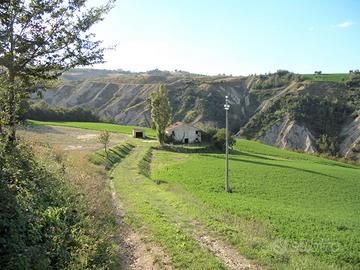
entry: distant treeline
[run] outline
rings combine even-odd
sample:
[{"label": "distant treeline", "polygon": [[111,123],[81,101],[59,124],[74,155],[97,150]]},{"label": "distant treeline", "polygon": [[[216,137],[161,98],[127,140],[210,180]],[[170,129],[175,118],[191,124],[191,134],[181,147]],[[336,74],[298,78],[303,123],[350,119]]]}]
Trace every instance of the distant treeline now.
[{"label": "distant treeline", "polygon": [[70,108],[56,107],[49,106],[48,104],[41,102],[43,103],[38,103],[30,104],[24,111],[23,115],[23,119],[28,119],[44,121],[63,121],[86,122],[112,122],[111,119],[105,119],[100,117],[90,110],[85,108],[79,107]]}]

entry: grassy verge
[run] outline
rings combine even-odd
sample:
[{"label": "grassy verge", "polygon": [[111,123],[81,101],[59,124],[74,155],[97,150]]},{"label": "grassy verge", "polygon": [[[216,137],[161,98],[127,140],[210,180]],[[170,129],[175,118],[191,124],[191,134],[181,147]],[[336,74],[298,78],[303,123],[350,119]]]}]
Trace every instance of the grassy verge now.
[{"label": "grassy verge", "polygon": [[[41,121],[30,120],[26,121],[30,124],[35,125],[41,125],[60,126],[77,128],[94,130],[101,131],[107,131],[115,133],[119,133],[131,135],[134,128],[138,128],[139,127],[113,124],[105,123],[81,122],[49,122]],[[149,128],[145,128],[141,127],[145,131],[145,135],[149,138],[151,139],[155,139],[156,135],[155,131]]]},{"label": "grassy verge", "polygon": [[0,214],[0,241],[1,251],[0,261],[1,269],[111,269],[117,266],[117,245],[113,236],[116,230],[115,220],[113,216],[107,189],[102,174],[92,167],[83,159],[68,160],[59,149],[51,148],[35,145],[31,147],[20,143],[8,152],[0,142],[0,197],[1,201]]},{"label": "grassy verge", "polygon": [[177,208],[185,204],[187,213],[206,224],[209,230],[219,235],[243,254],[257,259],[263,263],[279,269],[357,269],[360,264],[359,250],[360,244],[360,199],[358,195],[360,191],[359,167],[302,154],[285,151],[253,142],[240,140],[237,144],[230,158],[230,182],[233,193],[229,194],[224,193],[224,156],[220,154],[180,153],[161,151],[153,151],[152,178],[164,180],[160,187],[165,191],[172,191],[179,199]]},{"label": "grassy verge", "polygon": [[127,213],[126,218],[126,222],[135,228],[150,236],[150,239],[160,244],[170,256],[174,269],[225,269],[225,266],[218,261],[209,251],[201,247],[184,229],[186,222],[180,222],[175,219],[179,218],[183,218],[179,213],[173,212],[174,208],[168,205],[167,201],[172,199],[173,194],[163,190],[160,185],[156,185],[146,177],[139,173],[138,163],[146,154],[150,146],[138,145],[127,158],[122,161],[112,172],[115,190]]},{"label": "grassy verge", "polygon": [[125,143],[125,144],[115,146],[108,149],[108,153],[107,156],[104,149],[99,150],[90,154],[89,157],[89,161],[90,161],[96,165],[103,165],[107,170],[110,169],[128,155],[134,147],[134,145],[129,143]]}]

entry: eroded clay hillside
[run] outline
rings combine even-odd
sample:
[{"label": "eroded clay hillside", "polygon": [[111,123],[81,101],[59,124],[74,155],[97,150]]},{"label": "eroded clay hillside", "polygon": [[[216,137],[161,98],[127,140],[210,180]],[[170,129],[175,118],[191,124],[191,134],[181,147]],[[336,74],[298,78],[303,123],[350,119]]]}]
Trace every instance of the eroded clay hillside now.
[{"label": "eroded clay hillside", "polygon": [[360,89],[359,78],[355,77],[343,82],[333,82],[305,80],[302,76],[284,71],[266,75],[254,75],[245,77],[217,76],[210,77],[178,72],[168,72],[156,71],[145,73],[124,73],[113,71],[99,71],[80,70],[66,73],[57,87],[44,93],[43,100],[48,104],[70,108],[80,106],[93,110],[101,116],[113,118],[116,123],[122,124],[146,126],[151,126],[150,112],[148,100],[152,92],[156,90],[160,83],[166,84],[173,112],[173,121],[183,121],[201,126],[224,127],[225,112],[223,108],[224,96],[229,94],[232,107],[230,113],[230,129],[239,136],[258,140],[277,147],[294,149],[309,152],[323,152],[355,159],[359,157],[360,143],[360,122],[358,116],[360,108]]}]

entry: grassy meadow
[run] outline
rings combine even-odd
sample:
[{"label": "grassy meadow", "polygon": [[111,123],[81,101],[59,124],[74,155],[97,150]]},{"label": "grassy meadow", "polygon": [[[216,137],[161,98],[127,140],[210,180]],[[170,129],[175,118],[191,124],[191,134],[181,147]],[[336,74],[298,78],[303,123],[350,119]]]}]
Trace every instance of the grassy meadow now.
[{"label": "grassy meadow", "polygon": [[[162,151],[153,151],[152,180],[162,180],[164,189],[181,191],[194,199],[197,203],[189,205],[193,215],[207,225],[210,229],[239,250],[241,254],[256,258],[265,265],[276,266],[275,269],[358,269],[360,265],[360,177],[360,167],[353,166],[308,155],[281,150],[250,141],[238,140],[230,157],[230,178],[231,194],[224,193],[224,156],[220,154],[199,153],[193,154],[185,154]],[[206,210],[199,210],[199,205],[204,205]]]},{"label": "grassy meadow", "polygon": [[[360,167],[311,155],[283,150],[252,141],[238,140],[230,155],[230,181],[231,193],[224,193],[224,154],[200,147],[171,146],[161,149],[156,141],[145,141],[127,137],[120,145],[110,148],[110,164],[106,164],[103,150],[92,153],[88,157],[93,163],[113,168],[109,173],[112,180],[115,192],[125,213],[123,221],[135,231],[141,234],[143,241],[159,245],[171,261],[164,263],[162,254],[155,258],[155,262],[160,269],[166,269],[169,262],[174,269],[238,269],[228,265],[221,254],[217,254],[202,242],[205,236],[212,243],[231,248],[248,259],[252,263],[258,264],[267,269],[360,269]],[[68,126],[113,131],[114,126],[118,132],[129,134],[132,128],[101,123],[60,123]],[[44,125],[48,123],[31,121],[32,123]]]},{"label": "grassy meadow", "polygon": [[[28,120],[28,124],[39,125],[60,126],[85,129],[100,131],[109,131],[109,132],[126,134],[131,135],[132,133],[133,128],[139,128],[134,126],[129,126],[114,124],[106,123],[84,122],[49,122],[32,120]],[[149,128],[145,128],[141,127],[145,131],[145,135],[149,138],[153,139],[157,137],[155,131]]]},{"label": "grassy meadow", "polygon": [[334,82],[343,83],[347,80],[348,80],[350,76],[349,73],[332,73],[328,74],[319,74],[321,75],[315,74],[304,74],[302,75],[304,79],[304,80],[317,81],[325,81]]}]

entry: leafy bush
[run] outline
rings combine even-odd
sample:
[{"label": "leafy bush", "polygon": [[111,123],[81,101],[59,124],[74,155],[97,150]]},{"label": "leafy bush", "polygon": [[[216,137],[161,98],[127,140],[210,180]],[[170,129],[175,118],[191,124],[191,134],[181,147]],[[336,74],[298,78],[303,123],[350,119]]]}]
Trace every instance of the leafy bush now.
[{"label": "leafy bush", "polygon": [[241,134],[247,138],[255,138],[263,136],[268,129],[278,121],[283,121],[285,115],[289,116],[290,120],[294,120],[308,128],[315,137],[318,148],[321,153],[336,155],[339,148],[341,129],[346,123],[358,115],[355,109],[360,109],[360,90],[355,88],[351,88],[346,92],[347,98],[331,98],[307,94],[301,95],[290,93],[285,96],[281,99],[275,101],[265,112],[257,114],[252,118],[249,121],[241,131]]},{"label": "leafy bush", "polygon": [[317,137],[326,134],[331,137],[338,136],[343,125],[346,121],[350,119],[354,108],[343,102],[338,100],[330,100],[330,99],[307,94],[303,96],[296,96],[289,99],[285,105],[290,113],[291,118],[305,124],[309,128],[314,132]]},{"label": "leafy bush", "polygon": [[[204,131],[202,133],[202,142],[211,144],[210,145],[210,146],[219,150],[225,150],[226,142],[226,131],[224,128],[220,129],[213,128],[209,127]],[[236,142],[235,138],[232,135],[230,131],[229,130],[228,143],[230,149]]]},{"label": "leafy bush", "polygon": [[34,154],[30,147],[22,145],[17,145],[7,150],[4,145],[0,143],[0,198],[1,202],[0,213],[0,264],[2,269],[108,269],[113,266],[115,255],[112,239],[99,233],[101,224],[94,219],[94,214],[89,211],[85,197],[80,193],[79,189],[64,176],[65,169],[63,165],[55,161],[57,157],[49,153],[44,153],[45,158],[39,160]]},{"label": "leafy bush", "polygon": [[[28,108],[23,114],[22,119],[28,119],[44,121],[69,121],[90,122],[101,122],[105,119],[102,119],[91,111],[91,110],[80,107],[71,108],[51,107],[44,102],[36,104],[31,104]],[[104,122],[110,121],[110,119],[106,119]]]},{"label": "leafy bush", "polygon": [[318,148],[321,154],[322,153],[328,153],[334,156],[336,155],[339,148],[339,143],[336,137],[330,137],[326,134],[322,134],[316,142],[317,142]]},{"label": "leafy bush", "polygon": [[196,118],[199,114],[199,112],[194,110],[190,110],[192,111],[188,111],[188,112],[185,116],[184,121],[185,123],[189,123],[195,120]]},{"label": "leafy bush", "polygon": [[[224,150],[226,149],[226,130],[224,129],[218,129],[212,138],[212,143],[215,147],[219,149]],[[228,145],[230,149],[236,142],[236,141],[230,133],[229,131],[228,138]]]}]

